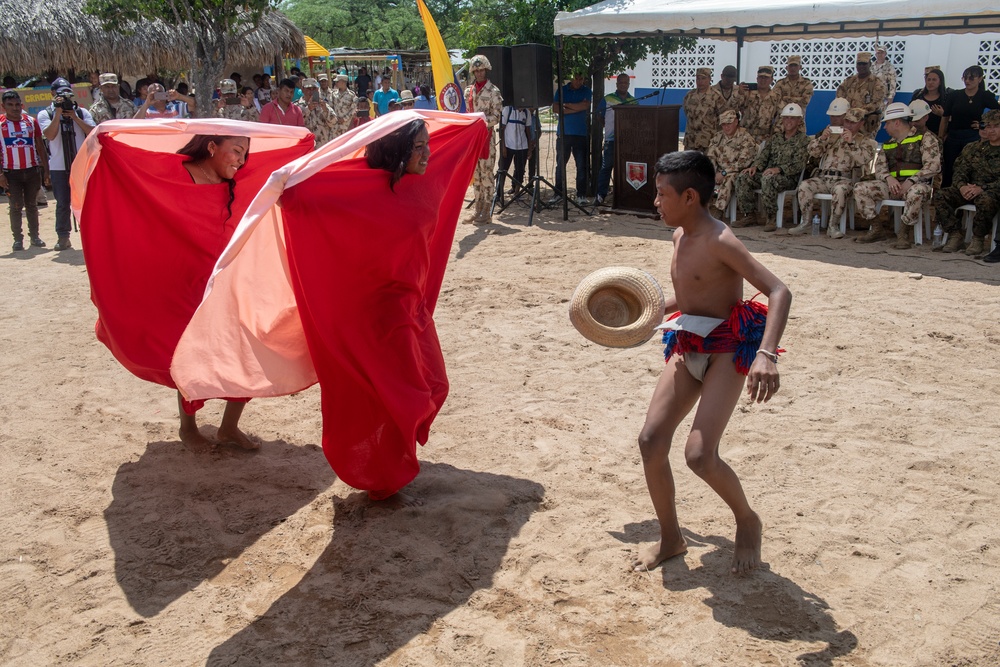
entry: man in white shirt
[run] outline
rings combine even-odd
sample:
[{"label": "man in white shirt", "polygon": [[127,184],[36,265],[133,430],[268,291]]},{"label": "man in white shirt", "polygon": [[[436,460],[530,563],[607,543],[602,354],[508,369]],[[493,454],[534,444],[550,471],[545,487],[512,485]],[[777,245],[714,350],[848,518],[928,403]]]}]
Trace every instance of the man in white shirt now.
[{"label": "man in white shirt", "polygon": [[511,178],[512,182],[511,194],[516,196],[523,187],[525,166],[532,149],[530,133],[531,112],[527,109],[504,105],[501,115],[500,126],[503,139],[501,143],[501,156],[498,174],[499,179],[498,192],[503,193],[508,169],[513,161],[514,167],[514,173]]}]

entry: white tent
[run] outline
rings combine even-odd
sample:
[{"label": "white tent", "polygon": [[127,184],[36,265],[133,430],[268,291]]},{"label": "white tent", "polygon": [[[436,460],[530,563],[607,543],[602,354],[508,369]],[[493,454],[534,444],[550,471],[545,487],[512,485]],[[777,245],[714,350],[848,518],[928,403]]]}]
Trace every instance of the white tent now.
[{"label": "white tent", "polygon": [[607,0],[589,7],[571,12],[558,12],[554,22],[555,35],[596,38],[653,37],[673,35],[742,41],[842,37],[857,36],[967,33],[1000,31],[1000,8],[995,0],[768,0],[759,6],[748,5],[746,0]]}]

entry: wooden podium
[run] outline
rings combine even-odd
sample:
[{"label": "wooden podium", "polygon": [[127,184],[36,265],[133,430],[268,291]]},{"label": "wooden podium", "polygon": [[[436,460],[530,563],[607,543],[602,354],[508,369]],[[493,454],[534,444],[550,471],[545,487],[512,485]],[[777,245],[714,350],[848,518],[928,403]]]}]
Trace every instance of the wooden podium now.
[{"label": "wooden podium", "polygon": [[645,214],[654,213],[655,185],[654,169],[656,161],[665,153],[678,151],[679,142],[679,119],[680,105],[631,105],[615,105],[614,112],[615,159],[614,166],[614,199],[613,210]]}]

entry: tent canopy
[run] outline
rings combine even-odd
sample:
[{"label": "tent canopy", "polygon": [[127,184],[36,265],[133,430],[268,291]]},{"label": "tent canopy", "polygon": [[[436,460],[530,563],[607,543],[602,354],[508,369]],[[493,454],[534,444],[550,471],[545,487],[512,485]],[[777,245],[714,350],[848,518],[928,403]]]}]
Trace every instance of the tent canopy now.
[{"label": "tent canopy", "polygon": [[607,0],[573,12],[558,12],[554,22],[555,35],[598,38],[683,36],[742,41],[769,41],[785,39],[847,37],[855,36],[968,33],[1000,31],[1000,6],[993,0],[823,0],[771,0],[758,6],[748,6],[745,0]]}]

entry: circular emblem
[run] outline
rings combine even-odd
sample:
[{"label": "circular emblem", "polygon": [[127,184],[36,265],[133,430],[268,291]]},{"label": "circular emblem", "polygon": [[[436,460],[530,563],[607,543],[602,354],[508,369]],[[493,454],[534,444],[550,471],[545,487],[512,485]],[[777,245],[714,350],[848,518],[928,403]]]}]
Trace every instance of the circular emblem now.
[{"label": "circular emblem", "polygon": [[453,82],[448,82],[439,93],[439,107],[443,110],[454,112],[460,111],[461,107],[462,95],[457,85]]}]

